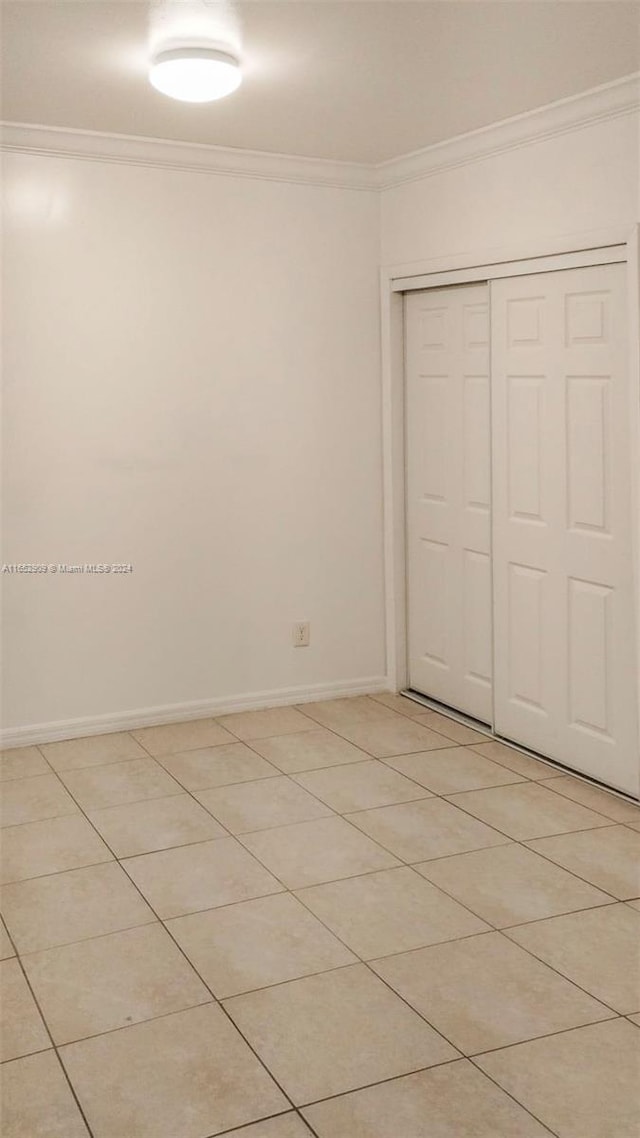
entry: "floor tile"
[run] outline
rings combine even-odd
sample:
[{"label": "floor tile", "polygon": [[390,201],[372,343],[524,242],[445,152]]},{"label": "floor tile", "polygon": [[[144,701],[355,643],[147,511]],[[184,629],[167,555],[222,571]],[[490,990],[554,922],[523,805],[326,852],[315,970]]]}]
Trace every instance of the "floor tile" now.
[{"label": "floor tile", "polygon": [[50,773],[50,767],[36,746],[25,746],[27,747],[12,748],[4,750],[0,753],[0,782],[21,778],[31,777]]},{"label": "floor tile", "polygon": [[484,743],[474,743],[471,748],[484,756],[527,778],[535,780],[552,778],[556,772],[559,777],[564,772],[537,760],[526,754],[496,740],[492,740]]},{"label": "floor tile", "polygon": [[545,857],[569,870],[619,899],[631,899],[640,896],[640,836],[627,826],[613,825],[605,828],[529,842],[530,847]]},{"label": "floor tile", "polygon": [[7,1063],[2,1069],[1,1132],[4,1138],[89,1138],[88,1132],[58,1059],[52,1050]]},{"label": "floor tile", "polygon": [[219,717],[218,722],[226,729],[238,738],[244,741],[282,735],[292,732],[298,732],[311,729],[313,725],[298,711],[292,707],[277,707],[269,709],[236,713]]},{"label": "floor tile", "polygon": [[181,793],[183,788],[153,759],[146,758],[67,772],[61,775],[65,784],[84,810],[95,810],[111,806]]},{"label": "floor tile", "polygon": [[357,960],[307,909],[289,894],[280,894],[178,918],[169,922],[167,926],[199,973],[219,999],[353,963]]},{"label": "floor tile", "polygon": [[358,696],[307,703],[299,705],[302,712],[316,722],[341,734],[341,728],[348,724],[364,724],[383,721],[397,722],[396,713],[379,701],[367,696]]},{"label": "floor tile", "polygon": [[220,1008],[209,1004],[62,1047],[61,1057],[96,1138],[204,1138],[286,1109],[290,1105]]},{"label": "floor tile", "polygon": [[466,745],[474,743],[480,743],[487,740],[487,736],[453,719],[431,710],[427,710],[422,713],[412,716],[413,720],[421,725],[437,732],[446,738],[460,744]]},{"label": "floor tile", "polygon": [[450,741],[444,737],[404,717],[397,716],[397,721],[377,721],[369,723],[351,723],[342,725],[340,731],[347,739],[376,758],[385,758],[397,755],[446,747]]},{"label": "floor tile", "polygon": [[376,760],[303,773],[296,776],[296,781],[340,813],[365,809],[429,797],[428,791],[380,762]]},{"label": "floor tile", "polygon": [[523,840],[608,825],[608,819],[542,786],[537,781],[519,784],[456,794],[453,800],[456,805],[516,840]]},{"label": "floor tile", "polygon": [[447,1138],[546,1138],[551,1133],[467,1061],[461,1060],[377,1085],[304,1108],[303,1112],[313,1126],[319,1138]]},{"label": "floor tile", "polygon": [[640,1012],[640,914],[624,904],[615,904],[529,924],[507,930],[504,934],[610,1007],[623,1014]]},{"label": "floor tile", "polygon": [[0,1033],[0,1062],[4,1062],[51,1047],[51,1041],[17,959],[10,959],[0,962],[0,1005],[2,1009],[2,1029]]},{"label": "floor tile", "polygon": [[154,756],[160,756],[177,752],[214,746],[234,742],[233,737],[213,718],[200,719],[138,729],[131,733],[148,753]]},{"label": "floor tile", "polygon": [[282,891],[281,884],[233,838],[230,837],[134,857],[125,862],[126,869],[160,917],[165,919]]},{"label": "floor tile", "polygon": [[290,889],[387,868],[398,864],[397,859],[368,838],[342,818],[334,817],[244,835],[241,841]]},{"label": "floor tile", "polygon": [[186,794],[177,794],[170,797],[154,799],[92,811],[89,815],[91,822],[100,832],[118,857],[122,858],[140,854],[227,836],[227,831],[213,819],[207,811]]},{"label": "floor tile", "polygon": [[348,819],[394,854],[406,861],[413,862],[495,845],[505,844],[509,840],[501,834],[466,814],[449,803],[435,797],[422,801],[351,814]]},{"label": "floor tile", "polygon": [[372,967],[383,979],[463,1053],[469,1055],[612,1017],[611,1011],[503,936],[495,932],[420,949],[373,963]]},{"label": "floor tile", "polygon": [[211,1000],[211,995],[162,926],[156,923],[26,955],[24,959],[24,967],[56,1044],[66,1043],[195,1006]]},{"label": "floor tile", "polygon": [[128,732],[117,732],[56,742],[42,745],[41,750],[55,771],[66,771],[131,759],[146,757],[146,752]]},{"label": "floor tile", "polygon": [[3,886],[1,892],[4,919],[20,954],[101,935],[154,921],[153,914],[127,876],[117,864],[112,862]]},{"label": "floor tile", "polygon": [[276,1118],[253,1124],[235,1131],[229,1138],[312,1138],[311,1132],[299,1116],[293,1112],[289,1112]]},{"label": "floor tile", "polygon": [[11,780],[3,784],[2,794],[0,798],[0,825],[4,826],[17,825],[35,821],[77,813],[79,808],[55,774],[43,775]]},{"label": "floor tile", "polygon": [[456,792],[510,784],[523,781],[523,777],[463,746],[458,746],[391,758],[386,763],[437,794],[451,794]]},{"label": "floor tile", "polygon": [[12,945],[4,923],[0,917],[0,961],[15,956],[15,951]]},{"label": "floor tile", "polygon": [[562,1138],[634,1138],[640,1131],[640,1032],[624,1019],[616,1020],[577,1029],[491,1053],[477,1060],[481,1067],[506,1090]]},{"label": "floor tile", "polygon": [[24,824],[8,828],[4,831],[0,848],[0,880],[4,883],[16,881],[113,860],[112,854],[86,819],[78,814]]},{"label": "floor tile", "polygon": [[370,755],[323,727],[313,730],[260,740],[253,741],[251,746],[283,772],[292,774],[304,771],[370,760]]},{"label": "floor tile", "polygon": [[235,1022],[289,1096],[298,1105],[452,1059],[458,1054],[363,965],[354,966],[232,998],[225,1005]]},{"label": "floor tile", "polygon": [[330,809],[286,776],[196,792],[196,797],[227,829],[236,834],[279,826],[328,816],[333,813]]},{"label": "floor tile", "polygon": [[496,927],[504,927],[545,918],[609,903],[611,897],[518,844],[506,845],[426,862],[415,867],[421,874]]},{"label": "floor tile", "polygon": [[236,742],[227,745],[197,749],[187,752],[164,756],[159,759],[165,769],[189,792],[278,776],[280,771],[260,757],[244,744]]},{"label": "floor tile", "polygon": [[410,868],[402,867],[300,890],[297,895],[315,914],[361,957],[366,960],[484,931],[488,926],[437,889],[432,887]]},{"label": "floor tile", "polygon": [[[7,927],[23,959],[18,962],[8,933],[0,923],[9,1012],[24,1005],[21,1027],[27,1037],[34,1020],[45,1034],[44,1050],[9,1059],[4,1066],[8,1138],[88,1138],[81,1110],[88,1109],[94,1138],[209,1138],[224,1133],[256,1138],[336,1138],[541,1138],[579,1138],[548,1121],[548,1128],[459,1054],[462,1050],[484,1061],[564,1038],[609,1040],[605,1030],[620,1012],[636,1040],[640,1035],[640,824],[638,807],[420,704],[387,692],[45,744],[11,749],[0,756],[7,824],[2,849]],[[581,1138],[629,1138],[623,1106],[616,1106],[623,1130],[610,1129],[607,1110]],[[37,1006],[41,1005],[81,1096],[79,1112]],[[250,1049],[252,1045],[309,1116],[308,1128]],[[217,1004],[219,999],[247,1035],[248,1045]],[[90,821],[74,802],[76,783]]]},{"label": "floor tile", "polygon": [[548,785],[551,789],[617,822],[635,821],[640,822],[640,805],[636,805],[598,787],[569,776],[553,778]]},{"label": "floor tile", "polygon": [[421,714],[426,710],[423,704],[401,695],[387,692],[373,694],[370,698],[374,701],[384,704],[388,708],[411,719],[417,714]]}]

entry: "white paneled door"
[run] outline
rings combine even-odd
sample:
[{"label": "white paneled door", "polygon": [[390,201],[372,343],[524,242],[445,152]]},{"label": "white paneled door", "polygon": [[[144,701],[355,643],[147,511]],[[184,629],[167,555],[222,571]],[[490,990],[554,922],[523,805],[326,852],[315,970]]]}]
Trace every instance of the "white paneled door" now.
[{"label": "white paneled door", "polygon": [[492,716],[492,618],[490,540],[490,493],[489,286],[476,284],[408,294],[405,298],[408,645],[410,686],[488,723]]},{"label": "white paneled door", "polygon": [[495,731],[623,790],[638,793],[638,746],[631,527],[629,416],[631,409],[627,371],[625,266],[613,264],[492,281],[491,285]]}]

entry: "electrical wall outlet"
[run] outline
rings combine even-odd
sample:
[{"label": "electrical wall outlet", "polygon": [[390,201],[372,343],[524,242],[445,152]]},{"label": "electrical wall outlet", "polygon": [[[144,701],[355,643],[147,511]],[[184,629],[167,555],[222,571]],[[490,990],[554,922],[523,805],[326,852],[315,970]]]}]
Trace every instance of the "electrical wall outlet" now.
[{"label": "electrical wall outlet", "polygon": [[292,627],[292,642],[294,647],[302,647],[309,646],[310,642],[310,626],[309,622],[295,622]]}]

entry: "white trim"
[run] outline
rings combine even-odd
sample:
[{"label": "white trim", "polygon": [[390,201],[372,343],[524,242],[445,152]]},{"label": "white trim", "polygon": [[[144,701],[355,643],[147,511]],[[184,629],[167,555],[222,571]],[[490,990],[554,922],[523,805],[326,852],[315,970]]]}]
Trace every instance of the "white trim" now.
[{"label": "white trim", "polygon": [[402,294],[393,293],[385,270],[381,270],[381,374],[383,473],[383,529],[384,551],[386,668],[391,690],[397,691],[405,688],[407,683],[405,542],[406,538],[405,505],[404,424],[404,319]]},{"label": "white trim", "polygon": [[612,82],[555,102],[380,164],[376,168],[377,187],[384,190],[474,162],[484,160],[520,147],[537,143],[571,131],[632,113],[640,108],[640,73],[636,72]]},{"label": "white trim", "polygon": [[474,252],[454,254],[385,266],[384,272],[387,278],[394,281],[400,278],[412,278],[418,276],[471,268],[477,272],[479,267],[496,266],[528,260],[555,257],[565,254],[576,254],[582,251],[593,251],[627,244],[629,237],[629,228],[625,226],[613,227],[545,238],[530,239],[516,244],[494,247]]},{"label": "white trim", "polygon": [[58,157],[211,174],[359,190],[375,190],[373,168],[362,164],[180,142],[175,141],[19,123],[0,123],[2,131],[1,148],[8,152],[28,153],[48,157]]},{"label": "white trim", "polygon": [[[640,472],[640,224],[634,227],[628,241],[627,285],[628,295],[630,403],[629,410],[629,423],[632,470]],[[632,568],[636,589],[635,599],[636,639],[636,661],[638,692],[637,708],[640,721],[640,473],[631,479],[631,514],[633,519],[631,529]]]},{"label": "white trim", "polygon": [[526,112],[376,165],[222,147],[168,140],[23,123],[2,123],[1,149],[10,152],[161,168],[359,190],[385,190],[447,170],[462,166],[601,122],[632,114],[640,108],[640,71],[612,82]]},{"label": "white trim", "polygon": [[583,267],[593,265],[595,256],[598,264],[623,263],[628,260],[626,243],[594,251],[590,250],[505,262],[495,265],[485,265],[476,267],[394,279],[391,286],[393,292],[404,292],[443,287],[451,285],[493,280],[503,278],[560,271],[566,269]]},{"label": "white trim", "polygon": [[[172,704],[107,714],[4,729],[0,734],[2,748],[18,747],[183,721],[219,716],[237,712],[389,691],[387,677],[379,676],[321,684],[295,687],[216,698],[209,700]],[[310,720],[309,730],[315,725]]]},{"label": "white trim", "polygon": [[[419,281],[436,268],[443,276],[463,267],[471,271],[466,280],[486,281],[492,265],[544,257],[551,268],[554,258],[560,266],[568,253],[589,251],[588,264],[608,263],[612,246],[624,246],[615,252],[615,260],[627,262],[630,312],[630,383],[633,403],[630,409],[631,431],[631,464],[634,471],[640,470],[640,316],[638,310],[640,287],[640,225],[630,230],[600,231],[599,240],[594,233],[578,234],[522,247],[519,256],[516,250],[502,250],[499,257],[494,250],[388,268],[381,270],[381,320],[384,522],[385,600],[388,683],[391,690],[402,690],[407,684],[406,644],[406,540],[404,516],[405,458],[403,411],[404,405],[403,310],[402,293],[395,290],[395,282],[403,277],[410,292],[412,278]],[[637,592],[636,635],[640,688],[640,531],[637,522],[633,526],[634,568]],[[636,479],[633,489],[636,508],[632,518],[640,518],[640,487]]]}]

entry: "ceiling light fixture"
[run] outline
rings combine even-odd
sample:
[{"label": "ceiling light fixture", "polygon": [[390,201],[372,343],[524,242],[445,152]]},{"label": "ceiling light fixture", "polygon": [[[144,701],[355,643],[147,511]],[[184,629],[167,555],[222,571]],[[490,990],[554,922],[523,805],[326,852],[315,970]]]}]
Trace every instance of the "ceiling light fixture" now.
[{"label": "ceiling light fixture", "polygon": [[153,87],[162,93],[176,99],[194,103],[210,102],[232,93],[240,85],[242,77],[239,61],[236,57],[224,51],[202,47],[180,47],[158,52],[152,60],[149,72],[149,79]]}]

